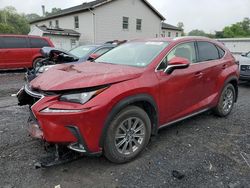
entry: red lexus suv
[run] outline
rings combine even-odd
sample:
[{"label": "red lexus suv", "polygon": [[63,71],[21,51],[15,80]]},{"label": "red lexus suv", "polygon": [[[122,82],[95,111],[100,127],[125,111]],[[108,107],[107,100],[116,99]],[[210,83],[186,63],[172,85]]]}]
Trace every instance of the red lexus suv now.
[{"label": "red lexus suv", "polygon": [[86,154],[98,154],[103,153],[111,162],[122,163],[132,160],[142,152],[147,145],[152,135],[156,135],[159,129],[211,109],[218,115],[222,117],[229,115],[233,108],[234,104],[237,100],[239,71],[233,55],[222,44],[208,38],[190,37],[172,39],[167,38],[140,40],[131,41],[112,50],[92,62],[87,62],[83,64],[74,64],[58,65],[38,77],[22,89],[18,94],[20,105],[30,104],[31,116],[28,124],[31,135],[57,145],[66,145],[69,149]]}]

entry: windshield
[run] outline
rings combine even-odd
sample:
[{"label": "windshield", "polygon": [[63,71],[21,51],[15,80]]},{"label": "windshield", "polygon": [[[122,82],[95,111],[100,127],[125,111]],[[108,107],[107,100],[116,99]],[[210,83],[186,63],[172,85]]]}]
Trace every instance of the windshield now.
[{"label": "windshield", "polygon": [[93,46],[80,46],[78,47],[77,47],[69,51],[69,53],[77,57],[78,58],[82,58],[86,56],[94,50],[96,48]]},{"label": "windshield", "polygon": [[121,65],[126,65],[133,66],[144,67],[151,63],[154,58],[164,49],[168,46],[169,42],[131,42],[122,45],[110,51],[98,58],[95,62],[100,63],[107,63]]}]

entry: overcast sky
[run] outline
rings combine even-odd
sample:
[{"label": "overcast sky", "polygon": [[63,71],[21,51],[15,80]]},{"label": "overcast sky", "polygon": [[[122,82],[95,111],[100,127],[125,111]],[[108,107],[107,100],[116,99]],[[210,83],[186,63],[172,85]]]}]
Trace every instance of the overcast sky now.
[{"label": "overcast sky", "polygon": [[[244,17],[250,17],[250,0],[148,0],[159,12],[165,16],[166,22],[175,25],[180,21],[184,23],[186,32],[195,29],[200,29],[210,33],[212,33],[217,30],[221,30],[225,25],[229,25],[239,21],[243,20]],[[45,5],[47,11],[50,11],[52,7],[62,8],[62,9],[81,4],[87,0],[0,0],[0,9],[6,6],[15,6],[18,12],[31,13],[36,13],[41,15],[42,13],[41,5]]]}]

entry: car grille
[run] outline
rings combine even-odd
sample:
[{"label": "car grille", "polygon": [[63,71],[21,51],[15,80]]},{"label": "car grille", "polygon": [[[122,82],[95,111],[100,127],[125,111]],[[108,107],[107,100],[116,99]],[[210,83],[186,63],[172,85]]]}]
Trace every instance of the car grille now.
[{"label": "car grille", "polygon": [[250,72],[250,65],[241,65],[241,71],[243,71]]}]

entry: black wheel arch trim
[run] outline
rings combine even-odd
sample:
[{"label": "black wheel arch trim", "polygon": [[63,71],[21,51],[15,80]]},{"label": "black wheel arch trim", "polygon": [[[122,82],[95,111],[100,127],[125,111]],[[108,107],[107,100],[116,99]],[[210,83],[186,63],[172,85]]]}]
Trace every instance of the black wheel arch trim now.
[{"label": "black wheel arch trim", "polygon": [[[123,109],[128,106],[135,103],[142,102],[146,102],[150,104],[154,109],[155,111],[155,115],[153,121],[152,129],[151,133],[152,135],[156,135],[158,131],[158,127],[159,123],[158,118],[158,108],[156,103],[153,97],[147,94],[137,94],[139,95],[130,96],[121,100],[113,107],[105,121],[101,137],[99,142],[99,146],[102,148],[103,148],[104,140],[107,133],[107,131],[111,122],[117,113],[118,113]],[[151,117],[150,118],[151,120]]]},{"label": "black wheel arch trim", "polygon": [[233,82],[231,81],[235,81],[237,84],[238,85],[233,85],[235,89],[236,94],[235,101],[236,103],[238,99],[238,86],[239,80],[237,76],[229,76],[231,77],[227,78],[224,84],[225,87],[227,84]]}]

